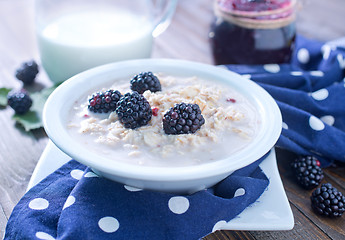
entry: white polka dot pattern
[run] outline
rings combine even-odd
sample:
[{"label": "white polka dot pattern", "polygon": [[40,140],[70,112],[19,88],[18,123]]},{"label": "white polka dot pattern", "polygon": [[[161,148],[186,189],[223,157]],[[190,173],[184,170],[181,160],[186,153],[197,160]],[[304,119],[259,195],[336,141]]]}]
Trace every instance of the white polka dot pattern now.
[{"label": "white polka dot pattern", "polygon": [[187,198],[180,196],[176,196],[169,199],[168,206],[171,211],[176,214],[181,214],[185,213],[188,209],[189,207],[189,201]]},{"label": "white polka dot pattern", "polygon": [[129,191],[132,192],[142,191],[142,189],[130,186],[126,185],[124,185],[124,188]]},{"label": "white polka dot pattern", "polygon": [[262,67],[268,72],[274,73],[278,73],[280,70],[280,66],[277,64],[266,64]]},{"label": "white polka dot pattern", "polygon": [[220,220],[222,221],[218,221],[214,226],[212,230],[212,232],[216,232],[215,231],[223,229],[224,227],[227,223],[225,220]]},{"label": "white polka dot pattern", "polygon": [[294,71],[290,72],[291,75],[296,76],[302,76],[303,74],[303,72],[299,71]]},{"label": "white polka dot pattern", "polygon": [[245,189],[241,188],[239,188],[235,191],[234,196],[235,197],[243,196],[245,193],[246,192]]},{"label": "white polka dot pattern", "polygon": [[95,177],[99,177],[99,176],[92,172],[87,172],[84,176],[84,177],[89,178]]},{"label": "white polka dot pattern", "polygon": [[320,131],[324,129],[325,127],[324,123],[319,119],[314,116],[311,116],[309,119],[309,124],[312,129],[316,131]]},{"label": "white polka dot pattern", "polygon": [[82,178],[84,172],[83,171],[78,169],[73,169],[75,170],[72,170],[70,174],[71,174],[71,175],[74,179],[79,180]]},{"label": "white polka dot pattern", "polygon": [[282,128],[288,130],[289,129],[287,124],[284,122],[282,124]]},{"label": "white polka dot pattern", "polygon": [[323,59],[326,60],[329,58],[331,50],[331,47],[328,45],[324,45],[321,47],[321,51],[323,55]]},{"label": "white polka dot pattern", "polygon": [[306,48],[302,48],[298,50],[297,54],[297,58],[300,63],[304,64],[308,63],[310,59],[309,52]]},{"label": "white polka dot pattern", "polygon": [[345,58],[341,55],[343,54],[338,54],[337,57],[337,61],[338,59],[339,66],[341,69],[345,69]]},{"label": "white polka dot pattern", "polygon": [[43,232],[36,232],[35,236],[39,239],[44,240],[54,240],[56,239],[47,233]]},{"label": "white polka dot pattern", "polygon": [[112,233],[116,232],[119,228],[120,225],[117,219],[113,217],[109,216],[101,218],[98,222],[98,227],[99,225],[100,229],[107,233]]},{"label": "white polka dot pattern", "polygon": [[321,89],[316,91],[312,93],[311,94],[311,95],[314,99],[319,101],[324,100],[329,96],[329,93],[327,89]]},{"label": "white polka dot pattern", "polygon": [[323,122],[324,122],[330,126],[332,126],[334,124],[335,120],[335,119],[334,117],[330,115],[327,115],[320,118]]},{"label": "white polka dot pattern", "polygon": [[74,196],[70,195],[70,197],[69,195],[63,207],[63,209],[64,209],[70,206],[75,203],[75,199],[76,200]]},{"label": "white polka dot pattern", "polygon": [[49,203],[46,199],[42,198],[36,198],[32,200],[29,203],[29,208],[31,208],[33,210],[43,210],[47,208],[48,208],[49,204]]},{"label": "white polka dot pattern", "polygon": [[324,76],[324,72],[320,71],[310,71],[310,75],[316,77],[323,77]]}]

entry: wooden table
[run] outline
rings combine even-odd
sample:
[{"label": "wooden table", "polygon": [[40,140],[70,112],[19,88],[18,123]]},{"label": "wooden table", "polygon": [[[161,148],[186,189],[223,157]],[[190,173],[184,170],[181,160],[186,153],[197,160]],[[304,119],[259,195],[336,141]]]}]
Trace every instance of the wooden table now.
[{"label": "wooden table", "polygon": [[[14,207],[25,192],[29,180],[37,162],[48,141],[47,137],[43,129],[26,132],[12,120],[13,110],[9,108],[1,108],[0,113],[0,122],[1,126],[0,137],[0,237],[3,237],[6,223]],[[331,219],[320,217],[312,212],[309,199],[311,191],[301,190],[296,184],[288,168],[288,162],[293,158],[293,154],[278,150],[277,156],[279,168],[283,182],[295,219],[294,229],[290,231],[218,231],[210,235],[205,239],[345,239],[345,218]],[[157,38],[152,57],[159,57],[185,59],[212,64],[212,60],[208,40],[209,25],[213,16],[211,0],[180,0],[177,10],[171,25],[166,32]],[[0,0],[0,87],[20,88],[21,84],[14,76],[15,69],[24,61],[31,59],[39,60],[37,48],[35,40],[33,22],[33,0]],[[345,5],[344,0],[310,0],[305,2],[304,8],[300,12],[297,23],[299,33],[309,37],[323,41],[331,40],[345,35]],[[325,182],[330,182],[345,194],[345,165],[332,167],[325,170]],[[41,71],[37,82],[42,86],[52,85],[45,74]]]}]

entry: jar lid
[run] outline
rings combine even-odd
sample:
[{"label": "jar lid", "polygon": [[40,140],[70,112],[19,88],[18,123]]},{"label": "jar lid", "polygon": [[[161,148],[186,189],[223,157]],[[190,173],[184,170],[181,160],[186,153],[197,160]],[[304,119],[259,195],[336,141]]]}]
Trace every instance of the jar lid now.
[{"label": "jar lid", "polygon": [[293,8],[296,3],[296,0],[216,0],[217,7],[222,11],[235,15],[256,16],[271,15],[275,13],[285,12],[286,11]]},{"label": "jar lid", "polygon": [[297,0],[216,0],[214,10],[215,8],[215,14],[222,17],[228,21],[241,26],[251,28],[275,28],[285,26],[289,24],[295,20],[295,7]]}]

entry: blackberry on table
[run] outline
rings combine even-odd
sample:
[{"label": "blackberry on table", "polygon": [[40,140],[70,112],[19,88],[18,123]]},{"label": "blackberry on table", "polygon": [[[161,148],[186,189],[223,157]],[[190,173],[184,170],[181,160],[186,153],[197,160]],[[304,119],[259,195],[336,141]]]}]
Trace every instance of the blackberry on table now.
[{"label": "blackberry on table", "polygon": [[118,90],[113,90],[112,89],[102,92],[98,92],[92,95],[90,99],[89,100],[88,109],[93,112],[98,113],[106,113],[110,112],[115,111],[117,104],[122,95],[121,94]]},{"label": "blackberry on table", "polygon": [[201,128],[201,127],[205,122],[204,117],[202,116],[200,108],[197,104],[193,104],[179,103],[180,104],[175,104],[175,106],[165,113],[163,119],[163,128],[166,134],[176,135],[179,134],[187,134],[194,133]]},{"label": "blackberry on table", "polygon": [[23,114],[27,113],[32,105],[32,100],[28,93],[24,90],[16,91],[18,90],[13,90],[9,92],[7,96],[8,105],[12,108],[14,109],[14,111],[18,114]]},{"label": "blackberry on table", "polygon": [[143,72],[139,74],[134,76],[130,81],[131,87],[130,87],[132,91],[135,91],[141,94],[145,92],[147,90],[151,90],[149,91],[154,92],[161,91],[161,85],[159,79],[151,72]]},{"label": "blackberry on table", "polygon": [[293,170],[298,182],[303,188],[308,189],[312,189],[318,186],[323,178],[323,172],[320,166],[320,163],[316,157],[312,156],[299,156],[292,164],[292,166]]},{"label": "blackberry on table", "polygon": [[329,183],[325,183],[327,184],[322,184],[322,186],[321,187],[314,190],[311,196],[311,205],[313,209],[316,213],[330,217],[341,217],[345,210],[345,196]]},{"label": "blackberry on table", "polygon": [[39,71],[38,66],[36,62],[32,60],[33,61],[24,62],[16,71],[15,77],[20,80],[25,84],[29,84],[28,85],[33,83]]},{"label": "blackberry on table", "polygon": [[131,93],[127,93],[122,96],[117,105],[116,112],[120,121],[124,126],[126,128],[134,129],[148,124],[152,117],[152,110],[150,105],[146,98],[137,92],[135,91]]}]

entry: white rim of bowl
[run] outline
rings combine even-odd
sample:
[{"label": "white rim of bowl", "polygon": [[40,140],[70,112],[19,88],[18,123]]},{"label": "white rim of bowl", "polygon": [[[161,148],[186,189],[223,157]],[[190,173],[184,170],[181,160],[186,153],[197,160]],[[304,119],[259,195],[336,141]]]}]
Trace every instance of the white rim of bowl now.
[{"label": "white rim of bowl", "polygon": [[[200,179],[228,173],[246,166],[263,156],[274,146],[280,135],[282,127],[282,117],[278,106],[275,101],[264,89],[254,82],[231,71],[216,66],[183,60],[167,59],[138,59],[112,63],[97,67],[78,74],[62,83],[49,97],[43,109],[43,125],[48,136],[57,147],[72,158],[90,167],[108,174],[127,178],[157,181],[180,181]],[[243,94],[243,86],[249,92],[255,92],[255,95],[245,96],[250,98],[253,103],[259,107],[262,122],[262,126],[255,139],[248,146],[226,158],[198,165],[178,167],[169,167],[141,166],[132,164],[128,164],[99,156],[94,152],[90,151],[79,143],[71,144],[72,139],[67,132],[60,114],[64,109],[63,103],[70,94],[71,90],[76,89],[87,80],[96,79],[109,79],[114,72],[126,75],[130,78],[140,71],[148,71],[168,73],[176,71],[185,72],[189,72],[208,80],[214,78],[218,81],[225,82]],[[88,82],[88,90],[101,84],[95,81]]]}]

